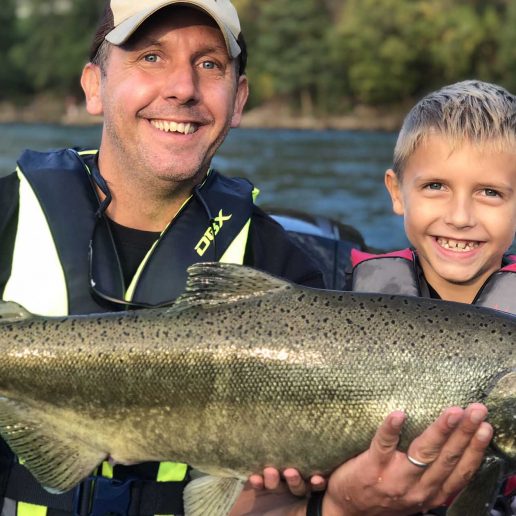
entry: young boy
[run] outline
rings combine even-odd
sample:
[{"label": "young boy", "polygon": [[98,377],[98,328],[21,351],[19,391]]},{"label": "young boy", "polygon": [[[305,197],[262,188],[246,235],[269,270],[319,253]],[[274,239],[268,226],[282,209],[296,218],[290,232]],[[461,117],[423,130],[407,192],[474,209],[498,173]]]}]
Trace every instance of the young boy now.
[{"label": "young boy", "polygon": [[[352,250],[353,271],[352,290],[421,296],[466,303],[474,303],[516,314],[516,255],[506,254],[513,241],[516,230],[516,97],[499,86],[478,81],[464,81],[443,88],[426,96],[407,115],[399,135],[394,153],[394,166],[385,173],[385,184],[391,196],[394,212],[404,216],[404,227],[412,248],[379,256]],[[516,491],[516,477],[510,477],[492,514],[514,514],[516,502],[512,497]]]},{"label": "young boy", "polygon": [[413,248],[384,255],[372,255],[357,251],[353,252],[353,290],[424,296],[466,303],[472,303],[516,313],[516,256],[506,254],[513,241],[516,229],[516,97],[500,86],[478,81],[464,81],[443,88],[426,96],[407,115],[399,135],[394,153],[394,166],[385,173],[385,184],[391,196],[394,212],[404,216],[405,231]]}]

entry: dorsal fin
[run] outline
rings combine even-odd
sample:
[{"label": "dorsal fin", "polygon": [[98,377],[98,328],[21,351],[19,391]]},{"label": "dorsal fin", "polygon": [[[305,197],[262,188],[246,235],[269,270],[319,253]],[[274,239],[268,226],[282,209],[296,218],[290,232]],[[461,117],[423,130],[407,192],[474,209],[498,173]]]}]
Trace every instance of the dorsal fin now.
[{"label": "dorsal fin", "polygon": [[17,303],[12,301],[0,301],[0,323],[11,323],[29,319],[36,317],[28,311],[23,307]]},{"label": "dorsal fin", "polygon": [[197,305],[226,303],[258,296],[275,291],[281,291],[295,287],[290,283],[253,268],[234,264],[215,263],[199,263],[188,267],[188,278],[185,292],[179,297],[173,307],[179,309]]}]

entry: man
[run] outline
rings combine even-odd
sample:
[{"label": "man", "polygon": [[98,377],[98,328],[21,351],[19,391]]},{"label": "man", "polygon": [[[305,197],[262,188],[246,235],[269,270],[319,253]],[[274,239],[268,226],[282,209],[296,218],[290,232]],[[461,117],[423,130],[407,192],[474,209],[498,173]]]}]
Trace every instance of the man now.
[{"label": "man", "polygon": [[[238,126],[248,94],[245,48],[236,11],[229,0],[164,1],[110,0],[96,35],[90,62],[84,68],[81,80],[89,113],[105,116],[100,150],[66,150],[49,153],[26,152],[19,160],[17,173],[0,182],[1,209],[0,224],[0,287],[3,299],[15,300],[34,313],[53,315],[85,313],[163,305],[177,297],[184,285],[186,267],[193,262],[217,260],[248,264],[306,285],[323,286],[320,273],[300,250],[291,243],[283,230],[252,203],[255,191],[247,181],[225,178],[210,168],[210,161],[231,127]],[[395,451],[404,416],[391,414],[373,442],[371,450],[337,471],[329,480],[327,496],[311,499],[310,512],[320,503],[328,513],[343,513],[369,480],[356,482],[356,470],[383,476],[381,490],[372,485],[369,495],[375,510],[384,510],[385,497],[400,492],[398,479],[407,487],[398,500],[391,501],[389,509],[414,511],[414,489],[418,489],[417,507],[443,500],[444,493],[458,489],[478,466],[492,429],[482,421],[486,408],[479,406],[465,412],[457,408],[447,412],[411,448],[411,455],[421,462],[436,461],[426,470],[408,461],[405,455]],[[128,467],[106,464],[78,489],[57,497],[41,491],[21,465],[12,465],[7,452],[2,476],[5,514],[182,514],[182,490],[191,473],[186,465],[173,463],[145,464]],[[263,473],[267,496],[247,489],[234,511],[306,513],[307,503],[288,494],[272,492],[279,474],[273,469]],[[293,494],[304,494],[305,484],[294,470],[284,472]],[[441,459],[451,454],[458,458],[451,462]]]}]

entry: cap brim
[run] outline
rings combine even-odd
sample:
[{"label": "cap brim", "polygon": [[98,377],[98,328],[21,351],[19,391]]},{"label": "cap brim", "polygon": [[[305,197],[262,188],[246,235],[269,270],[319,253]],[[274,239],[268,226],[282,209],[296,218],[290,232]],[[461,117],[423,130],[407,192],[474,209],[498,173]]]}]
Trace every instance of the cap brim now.
[{"label": "cap brim", "polygon": [[143,10],[122,22],[108,33],[105,37],[106,40],[113,44],[118,46],[124,44],[148,18],[161,9],[170,5],[176,4],[180,4],[194,7],[204,12],[212,18],[219,27],[224,37],[229,56],[234,59],[240,55],[241,50],[236,37],[233,33],[215,14],[211,12],[202,5],[200,5],[193,1],[187,2],[183,0],[172,0],[164,2],[157,7],[155,6],[147,10]]}]

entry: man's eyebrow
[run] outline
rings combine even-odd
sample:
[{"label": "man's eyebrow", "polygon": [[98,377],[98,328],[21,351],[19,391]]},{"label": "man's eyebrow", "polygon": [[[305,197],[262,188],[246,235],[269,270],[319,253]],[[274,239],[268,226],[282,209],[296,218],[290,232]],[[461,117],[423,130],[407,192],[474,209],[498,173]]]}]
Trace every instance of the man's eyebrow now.
[{"label": "man's eyebrow", "polygon": [[130,40],[123,45],[126,49],[131,51],[149,47],[161,47],[163,46],[162,42],[158,39],[153,38],[146,36],[144,36],[135,41]]}]

